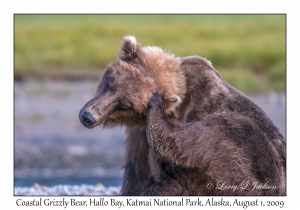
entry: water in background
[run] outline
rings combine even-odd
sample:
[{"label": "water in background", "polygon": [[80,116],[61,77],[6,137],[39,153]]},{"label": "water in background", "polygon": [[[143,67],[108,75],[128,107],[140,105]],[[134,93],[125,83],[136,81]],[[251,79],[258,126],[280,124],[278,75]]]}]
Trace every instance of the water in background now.
[{"label": "water in background", "polygon": [[33,185],[37,183],[44,186],[53,186],[61,184],[64,185],[79,185],[83,184],[90,185],[97,185],[98,183],[102,183],[105,187],[112,186],[121,186],[122,182],[122,178],[120,177],[80,177],[76,176],[66,177],[32,177],[28,176],[30,177],[25,177],[15,178],[14,181],[14,186],[17,187],[28,187]]}]

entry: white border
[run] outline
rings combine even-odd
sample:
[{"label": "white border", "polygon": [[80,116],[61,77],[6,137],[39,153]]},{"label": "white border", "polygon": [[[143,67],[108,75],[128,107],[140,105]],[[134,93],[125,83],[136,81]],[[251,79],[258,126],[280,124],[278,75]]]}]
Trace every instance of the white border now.
[{"label": "white border", "polygon": [[[50,1],[18,1],[1,1],[0,5],[1,15],[0,21],[1,25],[1,37],[0,42],[1,64],[1,109],[2,113],[1,132],[2,147],[1,156],[1,199],[0,203],[1,209],[10,209],[10,207],[16,207],[15,202],[18,197],[13,197],[13,91],[13,14],[16,13],[286,13],[287,15],[287,166],[288,170],[287,177],[287,197],[271,197],[273,200],[285,200],[285,207],[290,207],[297,206],[299,182],[298,178],[300,174],[298,157],[295,155],[299,153],[299,139],[297,135],[297,131],[299,126],[299,91],[300,91],[298,75],[300,70],[298,64],[299,57],[297,53],[299,49],[299,22],[300,22],[297,4],[289,3],[286,1],[257,1],[257,0],[245,2],[237,1],[202,1],[160,1],[154,0],[149,2],[137,1],[118,1],[112,0],[103,2],[103,1],[61,1],[56,0]],[[260,198],[267,201],[270,198]],[[175,207],[163,207],[170,209]]]}]

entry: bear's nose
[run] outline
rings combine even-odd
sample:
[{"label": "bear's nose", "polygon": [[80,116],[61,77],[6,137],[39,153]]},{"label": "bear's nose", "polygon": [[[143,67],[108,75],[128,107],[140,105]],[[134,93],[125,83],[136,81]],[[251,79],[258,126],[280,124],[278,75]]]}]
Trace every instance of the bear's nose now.
[{"label": "bear's nose", "polygon": [[96,123],[96,120],[90,112],[85,111],[81,114],[80,119],[81,122],[85,127],[90,128]]}]

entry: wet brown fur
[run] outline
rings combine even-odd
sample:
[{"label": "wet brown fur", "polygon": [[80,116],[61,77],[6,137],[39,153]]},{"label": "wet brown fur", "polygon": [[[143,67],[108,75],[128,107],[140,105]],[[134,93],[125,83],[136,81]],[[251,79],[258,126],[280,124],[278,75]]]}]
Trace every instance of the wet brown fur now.
[{"label": "wet brown fur", "polygon": [[[213,191],[206,188],[207,180],[215,181],[219,179],[236,184],[243,180],[258,181],[266,180],[267,184],[275,184],[277,187],[275,191],[252,191],[253,194],[276,194],[281,195],[285,194],[285,140],[279,130],[264,112],[247,97],[224,81],[207,59],[196,56],[181,58],[165,52],[157,47],[141,47],[134,37],[125,37],[121,45],[121,51],[118,59],[107,66],[105,73],[100,83],[95,97],[86,103],[80,112],[86,111],[91,113],[98,121],[94,126],[102,124],[108,127],[119,125],[125,125],[127,129],[125,169],[120,195],[233,195],[228,191]],[[155,91],[162,97],[163,116],[163,123],[167,123],[171,127],[161,126],[162,129],[180,128],[188,125],[192,125],[190,129],[179,129],[180,133],[174,129],[169,134],[180,137],[181,144],[177,144],[177,149],[171,152],[170,141],[162,141],[160,146],[153,150],[149,149],[146,136],[148,102]],[[272,176],[266,171],[259,172],[254,168],[264,168],[261,166],[271,161]],[[196,131],[204,127],[203,137],[198,138]],[[262,149],[270,152],[270,158],[263,157]],[[237,131],[246,131],[241,134]],[[192,130],[196,130],[194,135]]]}]

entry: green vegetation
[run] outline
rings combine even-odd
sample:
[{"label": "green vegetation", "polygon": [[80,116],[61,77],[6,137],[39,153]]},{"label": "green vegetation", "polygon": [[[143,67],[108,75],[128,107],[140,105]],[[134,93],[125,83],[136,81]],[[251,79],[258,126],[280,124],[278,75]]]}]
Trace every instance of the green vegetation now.
[{"label": "green vegetation", "polygon": [[107,64],[117,56],[122,38],[126,35],[134,35],[142,45],[155,45],[171,51],[178,56],[199,55],[210,60],[216,69],[228,82],[244,92],[257,92],[273,90],[285,90],[285,61],[286,57],[285,46],[285,15],[15,15],[14,19],[15,25],[14,35],[15,41],[15,76],[21,76],[31,74],[38,74],[46,76],[56,72],[62,73],[66,71],[70,72],[74,70],[87,74],[96,70],[103,70]]}]

